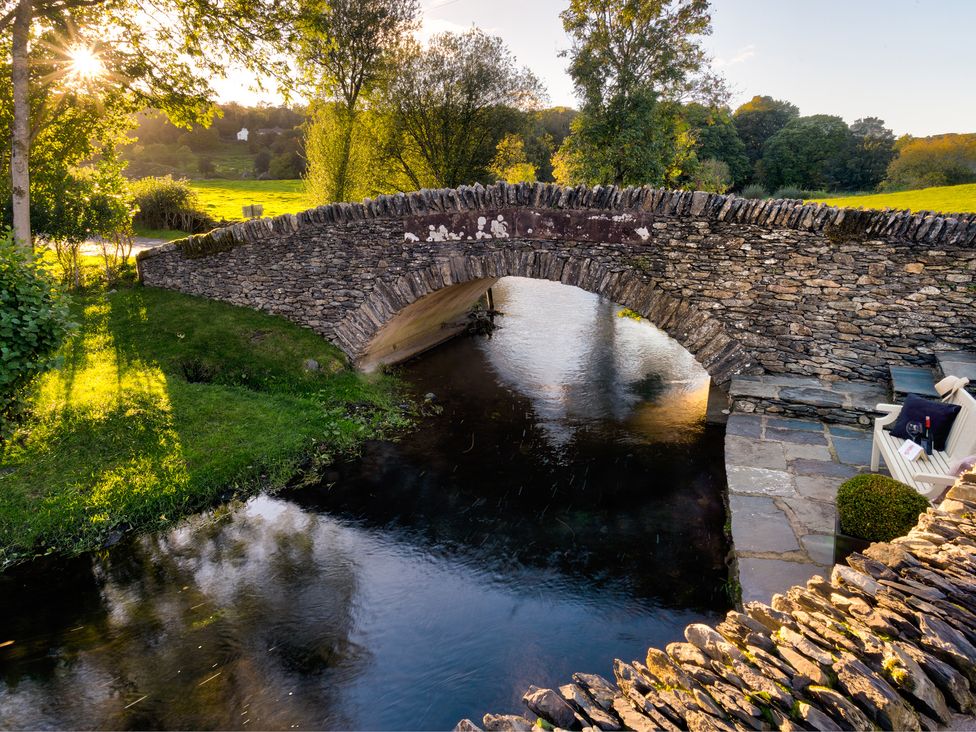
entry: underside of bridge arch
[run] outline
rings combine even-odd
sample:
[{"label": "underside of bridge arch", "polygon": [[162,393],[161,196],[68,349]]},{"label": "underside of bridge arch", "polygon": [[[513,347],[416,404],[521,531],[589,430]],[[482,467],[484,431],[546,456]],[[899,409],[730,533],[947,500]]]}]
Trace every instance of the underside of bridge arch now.
[{"label": "underside of bridge arch", "polygon": [[433,266],[376,282],[368,300],[344,317],[335,329],[337,342],[359,369],[368,370],[405,360],[456,335],[464,328],[467,312],[499,277],[514,276],[557,281],[600,295],[642,315],[685,347],[705,367],[715,384],[724,385],[735,375],[762,371],[748,350],[728,332],[727,326],[702,307],[693,306],[656,287],[635,268],[610,269],[591,260],[557,256],[549,251],[501,251],[485,256],[460,256],[446,259]]}]

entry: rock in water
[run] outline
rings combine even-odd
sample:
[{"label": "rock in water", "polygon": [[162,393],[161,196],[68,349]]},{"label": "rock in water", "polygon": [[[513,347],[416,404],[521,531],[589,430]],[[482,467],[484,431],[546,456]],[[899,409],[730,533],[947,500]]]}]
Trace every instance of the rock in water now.
[{"label": "rock in water", "polygon": [[531,686],[522,699],[526,706],[533,712],[557,727],[565,729],[578,729],[582,726],[578,724],[576,715],[572,707],[556,692],[551,689],[545,689]]},{"label": "rock in water", "polygon": [[483,720],[484,729],[487,732],[531,732],[533,725],[529,720],[521,716],[515,715],[501,715],[485,714]]}]

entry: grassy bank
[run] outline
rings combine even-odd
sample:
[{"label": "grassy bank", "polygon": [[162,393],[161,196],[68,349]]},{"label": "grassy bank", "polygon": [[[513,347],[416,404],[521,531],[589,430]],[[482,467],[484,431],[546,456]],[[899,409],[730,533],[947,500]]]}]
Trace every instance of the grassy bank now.
[{"label": "grassy bank", "polygon": [[268,217],[289,213],[295,213],[309,208],[304,193],[303,180],[194,180],[189,183],[199,198],[205,212],[217,220],[235,221],[243,219],[242,206],[259,204],[264,206],[263,216]]},{"label": "grassy bank", "polygon": [[906,209],[914,211],[936,211],[950,213],[961,213],[976,212],[976,183],[963,185],[935,187],[908,191],[880,194],[870,194],[821,199],[815,199],[811,202],[823,202],[832,206],[847,207]]},{"label": "grassy bank", "polygon": [[[40,378],[29,395],[31,416],[0,453],[0,567],[43,553],[71,553],[97,548],[122,531],[155,529],[234,494],[283,486],[311,461],[326,461],[337,452],[354,449],[363,439],[387,432],[405,424],[391,380],[365,378],[347,369],[339,351],[315,334],[269,315],[165,291],[137,287],[76,297],[72,311],[79,326],[63,349],[63,365]],[[308,358],[319,362],[319,371],[308,371],[303,365]]]}]

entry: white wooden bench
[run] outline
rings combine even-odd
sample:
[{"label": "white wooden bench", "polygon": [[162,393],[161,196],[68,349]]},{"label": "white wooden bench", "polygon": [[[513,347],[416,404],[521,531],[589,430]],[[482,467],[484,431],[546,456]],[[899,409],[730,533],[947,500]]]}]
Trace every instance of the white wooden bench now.
[{"label": "white wooden bench", "polygon": [[896,421],[901,410],[901,405],[877,404],[877,410],[887,414],[875,419],[871,467],[872,472],[879,470],[879,459],[883,458],[885,464],[894,478],[913,487],[920,493],[931,499],[937,498],[940,493],[956,482],[957,476],[950,474],[950,465],[965,457],[976,454],[976,399],[967,392],[964,387],[968,379],[949,376],[935,385],[941,395],[952,394],[944,401],[959,405],[961,409],[952,425],[944,451],[934,451],[931,456],[922,455],[916,461],[908,461],[898,452],[905,440],[891,435],[885,428]]}]

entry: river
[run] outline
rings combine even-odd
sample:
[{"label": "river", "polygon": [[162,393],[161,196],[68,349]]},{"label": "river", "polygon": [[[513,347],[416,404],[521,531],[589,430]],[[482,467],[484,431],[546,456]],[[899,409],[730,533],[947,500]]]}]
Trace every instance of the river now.
[{"label": "river", "polygon": [[0,577],[0,642],[14,641],[0,649],[0,728],[450,729],[461,717],[521,710],[520,697],[527,686],[565,683],[574,670],[611,675],[612,658],[643,658],[648,646],[679,640],[684,624],[717,620],[728,609],[722,428],[704,425],[708,377],[685,349],[645,322],[619,316],[620,307],[578,289],[549,282],[506,278],[494,287],[499,327],[491,337],[457,338],[400,368],[404,380],[419,399],[431,394],[432,414],[397,442],[368,442],[360,457],[333,466],[318,485],[226,506],[165,532],[133,538],[96,554],[20,567]]}]

